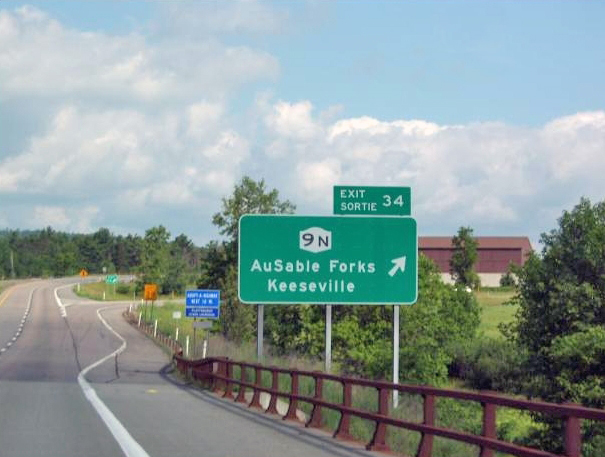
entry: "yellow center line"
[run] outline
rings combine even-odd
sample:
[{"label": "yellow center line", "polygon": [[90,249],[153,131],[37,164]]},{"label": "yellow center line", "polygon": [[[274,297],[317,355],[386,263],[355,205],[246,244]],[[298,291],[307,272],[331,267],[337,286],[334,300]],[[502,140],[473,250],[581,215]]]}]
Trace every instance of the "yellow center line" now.
[{"label": "yellow center line", "polygon": [[2,295],[0,298],[0,307],[3,305],[6,300],[10,295],[12,291],[12,287],[2,293]]},{"label": "yellow center line", "polygon": [[0,308],[16,288],[24,287],[29,284],[29,281],[28,283],[22,284],[14,284],[10,286],[0,294]]}]

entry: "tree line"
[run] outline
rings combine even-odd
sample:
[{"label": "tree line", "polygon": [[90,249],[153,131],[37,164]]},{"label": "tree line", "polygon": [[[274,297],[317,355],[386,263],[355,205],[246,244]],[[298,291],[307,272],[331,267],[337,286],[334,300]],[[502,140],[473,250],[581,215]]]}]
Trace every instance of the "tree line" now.
[{"label": "tree line", "polygon": [[106,228],[102,228],[91,234],[72,234],[55,231],[50,227],[40,230],[29,231],[9,230],[0,231],[0,278],[60,277],[77,275],[82,269],[91,274],[119,273],[141,275],[141,282],[145,281],[158,283],[164,293],[182,293],[188,284],[194,283],[199,272],[203,249],[196,247],[188,237],[182,234],[170,240],[170,234],[163,225],[148,229],[143,237],[136,235],[114,235]]}]

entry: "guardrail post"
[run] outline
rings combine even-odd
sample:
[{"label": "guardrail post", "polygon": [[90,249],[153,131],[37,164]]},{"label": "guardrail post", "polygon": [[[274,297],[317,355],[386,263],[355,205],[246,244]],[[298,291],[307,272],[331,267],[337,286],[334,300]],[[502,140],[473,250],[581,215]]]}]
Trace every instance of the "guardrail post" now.
[{"label": "guardrail post", "polygon": [[[482,432],[482,436],[493,439],[497,439],[496,426],[496,405],[489,403],[481,403],[483,409]],[[493,457],[493,450],[484,446],[481,446],[480,457]]]},{"label": "guardrail post", "polygon": [[[286,414],[283,418],[283,420],[298,420],[296,415],[298,400],[294,398],[290,397],[289,407]],[[298,373],[292,371],[291,376],[291,395],[298,395]]]},{"label": "guardrail post", "polygon": [[565,448],[565,457],[581,457],[581,452],[582,437],[581,434],[581,422],[579,418],[571,416],[567,416],[565,423],[565,440],[564,444]]},{"label": "guardrail post", "polygon": [[[321,428],[322,424],[322,406],[313,403],[313,407],[310,419],[308,421],[305,425],[307,427],[317,428]],[[323,379],[320,372],[316,372],[313,376],[315,383],[315,389],[314,400],[323,400]]]},{"label": "guardrail post", "polygon": [[[354,438],[350,432],[350,415],[342,410],[341,415],[338,427],[333,436],[335,438],[352,441]],[[343,390],[343,400],[342,405],[345,407],[352,407],[352,384],[347,380],[342,380]]]},{"label": "guardrail post", "polygon": [[212,381],[212,391],[216,393],[220,391],[221,386],[224,381],[216,377],[215,374],[221,375],[225,376],[226,372],[225,360],[218,360],[216,363],[216,371],[214,368],[214,363],[210,364],[211,369],[209,371]]},{"label": "guardrail post", "polygon": [[[434,426],[435,416],[435,396],[426,393],[423,397],[423,425]],[[417,453],[417,457],[432,457],[433,435],[429,433],[422,433]]]},{"label": "guardrail post", "polygon": [[279,389],[279,381],[278,379],[279,373],[275,367],[270,367],[272,375],[272,384],[271,389],[272,391],[270,401],[266,412],[272,414],[278,414],[277,406],[277,402],[278,396],[276,393]]},{"label": "guardrail post", "polygon": [[253,408],[257,408],[262,409],[260,401],[260,397],[261,391],[258,389],[263,386],[261,384],[262,378],[261,367],[257,366],[255,369],[255,381],[252,400],[248,407]]},{"label": "guardrail post", "polygon": [[[390,450],[386,442],[387,425],[379,420],[376,422],[374,435],[371,441],[366,447],[367,450],[374,451],[388,452]],[[378,394],[378,414],[384,416],[388,416],[389,413],[388,400],[389,389],[379,387],[381,388],[377,388]]]},{"label": "guardrail post", "polygon": [[223,396],[225,398],[233,399],[234,397],[232,392],[233,388],[233,384],[229,381],[231,381],[233,377],[233,371],[232,362],[229,360],[225,360],[226,370],[226,377],[228,378],[225,382],[225,390]]},{"label": "guardrail post", "polygon": [[245,365],[240,365],[241,371],[240,381],[243,383],[239,385],[239,391],[237,397],[235,398],[235,402],[245,403],[246,402],[245,397],[245,392],[246,388],[243,384],[247,382],[246,369]]}]

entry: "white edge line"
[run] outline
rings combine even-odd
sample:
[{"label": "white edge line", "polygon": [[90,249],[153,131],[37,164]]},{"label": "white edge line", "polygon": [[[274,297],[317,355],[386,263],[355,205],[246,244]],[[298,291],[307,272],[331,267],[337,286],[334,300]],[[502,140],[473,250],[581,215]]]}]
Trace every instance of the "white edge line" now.
[{"label": "white edge line", "polygon": [[[79,374],[77,380],[85,396],[95,409],[127,457],[150,457],[147,453],[115,416],[108,407],[104,404],[90,384],[86,381],[85,377],[88,372],[113,357],[119,354],[125,350],[127,346],[125,339],[120,335],[105,321],[100,312],[112,307],[106,307],[97,310],[97,315],[105,327],[117,337],[123,343],[118,349],[83,369]],[[57,304],[61,310],[61,315],[66,318],[65,308],[58,296],[57,291],[60,288],[55,288],[54,293]],[[62,287],[69,287],[70,285]]]}]

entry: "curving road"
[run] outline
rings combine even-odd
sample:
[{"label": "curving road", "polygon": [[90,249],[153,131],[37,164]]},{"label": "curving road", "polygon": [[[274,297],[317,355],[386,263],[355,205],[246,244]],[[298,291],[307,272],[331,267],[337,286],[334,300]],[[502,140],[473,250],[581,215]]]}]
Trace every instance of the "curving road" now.
[{"label": "curving road", "polygon": [[377,456],[359,448],[335,441],[327,434],[282,421],[275,417],[248,410],[240,405],[219,399],[206,392],[196,390],[172,377],[168,355],[145,337],[123,321],[121,314],[127,305],[100,303],[79,299],[70,291],[75,279],[24,282],[0,295],[0,456],[5,457],[53,456],[62,457],[88,456],[177,457],[201,456],[205,457],[336,456]]}]

